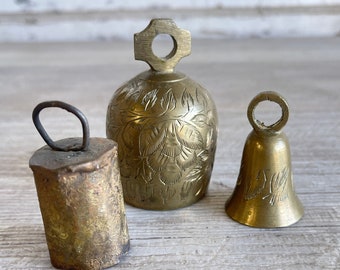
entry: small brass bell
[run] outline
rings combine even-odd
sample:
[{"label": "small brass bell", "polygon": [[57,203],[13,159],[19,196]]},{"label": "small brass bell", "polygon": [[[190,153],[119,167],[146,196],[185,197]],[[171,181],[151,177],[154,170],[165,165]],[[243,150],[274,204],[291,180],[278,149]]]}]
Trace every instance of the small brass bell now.
[{"label": "small brass bell", "polygon": [[[86,117],[76,108],[68,104],[58,101],[50,101],[38,104],[33,112],[33,120],[37,129],[47,144],[35,152],[29,161],[29,165],[34,174],[35,181],[51,262],[54,267],[64,269],[97,270],[112,266],[118,263],[121,256],[129,250],[129,239],[118,162],[117,144],[113,141],[105,138],[89,138],[89,129]],[[58,107],[73,113],[81,121],[83,129],[83,138],[67,138],[56,142],[52,141],[41,124],[39,117],[40,110],[48,107]]]},{"label": "small brass bell", "polygon": [[[108,107],[106,129],[107,137],[117,141],[119,145],[119,160],[125,201],[134,206],[145,209],[162,210],[174,209],[191,205],[203,197],[207,190],[212,170],[216,146],[217,128],[217,115],[215,106],[208,92],[200,85],[182,73],[175,72],[174,68],[181,58],[190,54],[191,48],[191,40],[190,33],[177,27],[171,19],[153,19],[145,30],[134,35],[135,59],[146,61],[152,69],[141,73],[119,88],[112,98]],[[152,44],[155,37],[160,34],[170,34],[175,46],[168,56],[162,58],[155,55],[152,50]]]},{"label": "small brass bell", "polygon": [[[250,226],[263,228],[282,227],[288,226],[298,221],[303,216],[303,207],[294,190],[292,173],[291,168],[291,159],[288,138],[281,130],[287,122],[289,113],[288,105],[284,98],[277,93],[273,92],[262,92],[255,97],[249,104],[247,115],[250,123],[254,129],[249,135],[247,139],[244,147],[240,170],[236,186],[233,193],[225,205],[226,212],[231,218],[240,223]],[[277,122],[269,126],[267,126],[255,119],[254,112],[256,106],[261,102],[268,100],[279,104],[282,110],[282,116]]]}]

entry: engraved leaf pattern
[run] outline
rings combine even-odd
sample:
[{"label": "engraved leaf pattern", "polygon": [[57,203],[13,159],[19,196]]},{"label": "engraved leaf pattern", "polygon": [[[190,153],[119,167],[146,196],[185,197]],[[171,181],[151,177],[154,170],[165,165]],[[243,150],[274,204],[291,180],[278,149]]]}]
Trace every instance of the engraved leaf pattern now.
[{"label": "engraved leaf pattern", "polygon": [[124,86],[123,86],[117,90],[114,96],[114,99],[116,104],[120,104],[125,102],[129,103],[133,102],[137,102],[142,92],[142,85],[140,81],[136,82],[137,81],[133,81],[128,84]]},{"label": "engraved leaf pattern", "polygon": [[273,174],[270,181],[270,187],[269,194],[263,197],[262,199],[266,199],[266,198],[270,197],[269,204],[274,206],[275,202],[285,199],[288,196],[286,195],[288,194],[284,193],[286,186],[288,178],[288,169],[286,166],[281,172],[273,173]]},{"label": "engraved leaf pattern", "polygon": [[198,90],[200,89],[196,89],[196,97],[197,103],[201,105],[204,109],[205,111],[207,107],[207,105],[208,103],[206,98],[202,92],[200,91]]},{"label": "engraved leaf pattern", "polygon": [[207,132],[206,143],[206,148],[209,149],[211,148],[215,150],[212,151],[215,151],[216,143],[216,136],[217,136],[213,127],[210,127],[208,133]]},{"label": "engraved leaf pattern", "polygon": [[149,167],[154,171],[159,171],[167,164],[168,158],[167,156],[162,153],[162,152],[158,150],[159,151],[157,151],[151,155],[147,157],[147,160],[146,160]]},{"label": "engraved leaf pattern", "polygon": [[186,147],[184,147],[183,146],[182,151],[178,157],[176,159],[178,166],[183,170],[185,170],[196,162],[196,157],[197,159],[195,152],[190,149]]},{"label": "engraved leaf pattern", "polygon": [[193,108],[194,102],[194,100],[190,93],[188,93],[186,89],[183,92],[181,100],[181,103],[183,107],[187,107],[188,112],[191,109],[189,108]]},{"label": "engraved leaf pattern", "polygon": [[177,134],[177,137],[180,143],[189,148],[194,149],[203,149],[203,139],[200,133],[194,126],[183,121],[179,121],[180,125],[178,129],[176,130]]},{"label": "engraved leaf pattern", "polygon": [[200,181],[199,180],[197,181],[187,181],[183,184],[180,195],[182,200],[183,200],[187,197],[189,192],[192,194],[196,195],[194,196],[198,196],[203,192],[204,192],[205,185]]},{"label": "engraved leaf pattern", "polygon": [[144,163],[143,163],[141,167],[141,171],[142,170],[140,174],[142,178],[145,182],[146,183],[150,183],[152,180],[152,174],[153,174],[149,167]]},{"label": "engraved leaf pattern", "polygon": [[143,98],[141,104],[145,106],[144,109],[145,111],[151,108],[156,104],[157,98],[158,89],[154,89],[146,94]]},{"label": "engraved leaf pattern", "polygon": [[130,101],[137,102],[138,98],[139,99],[142,92],[141,90],[133,92],[130,94],[130,92],[128,96],[127,94],[127,98],[129,98],[132,100]]},{"label": "engraved leaf pattern", "polygon": [[183,185],[180,193],[181,199],[185,199],[188,195],[190,193],[196,195],[194,196],[199,196],[202,191],[203,191],[204,187],[204,186],[201,181],[186,181]]},{"label": "engraved leaf pattern", "polygon": [[248,200],[255,198],[258,195],[264,190],[267,180],[267,178],[266,174],[264,170],[259,170],[258,174],[257,174],[256,178],[249,182],[248,183],[247,193],[246,194],[245,199]]},{"label": "engraved leaf pattern", "polygon": [[194,116],[191,120],[193,123],[197,125],[197,126],[202,128],[207,127],[207,116],[203,114],[198,114]]},{"label": "engraved leaf pattern", "polygon": [[166,111],[171,111],[175,109],[176,107],[176,101],[175,97],[171,88],[170,88],[164,95],[161,99],[160,103],[162,108]]},{"label": "engraved leaf pattern", "polygon": [[210,153],[208,150],[204,150],[202,151],[198,154],[198,155],[203,162],[204,160],[204,162],[208,160]]},{"label": "engraved leaf pattern", "polygon": [[165,137],[165,133],[164,129],[156,127],[151,128],[142,130],[139,136],[139,147],[141,156],[144,156],[152,154],[159,148]]},{"label": "engraved leaf pattern", "polygon": [[180,180],[181,176],[181,171],[178,167],[176,163],[172,161],[170,161],[160,172],[160,179],[163,184],[168,185],[172,185],[176,183]]},{"label": "engraved leaf pattern", "polygon": [[201,177],[202,173],[202,168],[199,166],[197,166],[191,170],[187,176],[188,181],[195,181],[199,179]]},{"label": "engraved leaf pattern", "polygon": [[181,152],[182,151],[181,146],[178,142],[178,139],[175,132],[168,132],[166,138],[166,140],[164,140],[162,151],[166,156],[170,157],[174,157],[178,156]]},{"label": "engraved leaf pattern", "polygon": [[115,104],[118,104],[125,101],[126,97],[129,92],[131,92],[131,90],[127,85],[126,87],[122,87],[117,90],[115,94],[113,99],[111,100],[115,102]]}]

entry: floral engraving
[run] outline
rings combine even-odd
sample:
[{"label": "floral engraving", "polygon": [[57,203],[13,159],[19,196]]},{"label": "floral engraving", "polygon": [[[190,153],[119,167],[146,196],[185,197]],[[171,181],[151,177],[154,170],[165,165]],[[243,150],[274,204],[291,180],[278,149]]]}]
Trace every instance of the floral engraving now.
[{"label": "floral engraving", "polygon": [[[142,80],[134,79],[118,90],[114,96],[108,109],[107,128],[107,136],[118,142],[120,166],[125,197],[134,201],[143,200],[150,201],[158,196],[164,205],[171,200],[186,200],[188,196],[200,196],[205,193],[209,180],[213,164],[217,136],[215,107],[211,103],[207,94],[196,88],[190,90],[185,88],[179,90],[168,87],[161,87],[146,89]],[[145,185],[152,187],[144,196],[140,194],[147,190],[141,187]]]}]

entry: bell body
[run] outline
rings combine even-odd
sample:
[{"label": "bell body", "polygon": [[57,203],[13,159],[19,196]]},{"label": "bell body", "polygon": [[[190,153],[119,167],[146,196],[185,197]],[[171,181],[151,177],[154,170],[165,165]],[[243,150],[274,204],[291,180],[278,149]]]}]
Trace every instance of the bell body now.
[{"label": "bell body", "polygon": [[[250,226],[264,228],[283,227],[288,226],[298,221],[303,216],[303,207],[294,190],[292,173],[291,168],[291,159],[289,143],[287,137],[281,130],[288,120],[289,111],[287,101],[276,92],[268,91],[259,94],[250,102],[247,113],[249,122],[253,127],[253,131],[249,134],[245,144],[242,157],[240,170],[235,189],[225,206],[226,212],[231,218],[240,223]],[[264,123],[255,119],[254,111],[256,106],[261,102],[269,100],[275,102],[282,108],[282,116],[278,121],[268,127]]]},{"label": "bell body", "polygon": [[108,107],[107,116],[107,137],[117,141],[119,145],[119,154],[120,168],[125,201],[134,206],[146,209],[163,210],[174,209],[190,205],[204,196],[207,190],[212,170],[216,146],[217,128],[217,115],[215,106],[209,94],[204,88],[184,74],[174,72],[166,73],[150,70],[140,74],[118,89],[114,95]]},{"label": "bell body", "polygon": [[[168,210],[187,206],[197,201],[205,195],[208,186],[213,165],[216,146],[217,127],[217,117],[215,105],[208,93],[204,88],[184,74],[174,71],[175,66],[181,58],[190,54],[191,46],[190,32],[179,28],[171,19],[153,19],[145,29],[134,36],[135,54],[135,59],[147,62],[151,69],[140,74],[118,89],[114,95],[108,107],[106,128],[108,137],[117,141],[119,145],[119,157],[125,202],[140,208],[156,210]],[[165,57],[159,57],[154,54],[152,47],[153,40],[159,34],[166,34],[171,36],[174,46],[172,51]]]},{"label": "bell body", "polygon": [[[29,162],[30,167],[33,171],[39,202],[44,224],[45,232],[51,260],[54,267],[65,269],[101,269],[114,265],[119,262],[119,257],[129,250],[129,240],[118,162],[117,144],[111,140],[100,138],[91,138],[88,151],[54,151],[48,146],[43,147],[34,153]],[[71,138],[58,141],[57,144],[61,146],[81,144],[81,138]]]},{"label": "bell body", "polygon": [[232,195],[226,205],[226,213],[233,219],[243,224],[256,227],[283,227],[288,226],[298,221],[303,216],[303,208],[294,190],[291,168],[290,150],[288,140],[284,133],[276,134],[271,136],[260,134],[253,130],[249,135],[246,141],[243,152],[240,171],[235,189]]}]

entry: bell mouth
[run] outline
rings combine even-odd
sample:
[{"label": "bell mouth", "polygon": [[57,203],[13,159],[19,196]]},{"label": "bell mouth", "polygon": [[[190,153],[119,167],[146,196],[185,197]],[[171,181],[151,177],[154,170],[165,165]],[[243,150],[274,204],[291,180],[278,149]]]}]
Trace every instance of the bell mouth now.
[{"label": "bell mouth", "polygon": [[261,228],[274,228],[287,227],[292,225],[296,223],[301,219],[304,214],[303,207],[299,199],[296,195],[292,193],[290,197],[284,202],[280,202],[273,206],[263,205],[258,204],[254,201],[249,201],[239,200],[236,194],[232,193],[234,194],[226,201],[225,206],[225,211],[228,216],[233,220],[239,223],[250,227]]}]

